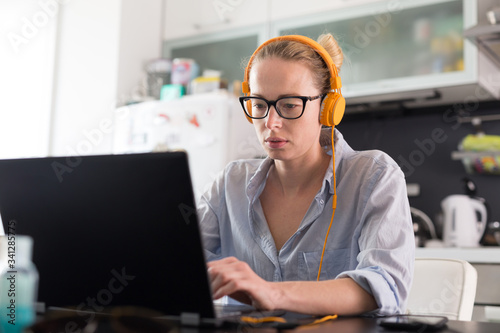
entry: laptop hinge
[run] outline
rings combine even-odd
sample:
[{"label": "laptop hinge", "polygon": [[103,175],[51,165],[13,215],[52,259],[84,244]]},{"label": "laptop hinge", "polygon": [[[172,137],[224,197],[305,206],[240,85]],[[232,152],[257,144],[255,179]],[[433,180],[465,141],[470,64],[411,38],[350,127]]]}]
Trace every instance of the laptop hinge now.
[{"label": "laptop hinge", "polygon": [[183,325],[195,326],[199,326],[200,324],[200,315],[197,313],[182,312],[180,317],[182,326]]}]

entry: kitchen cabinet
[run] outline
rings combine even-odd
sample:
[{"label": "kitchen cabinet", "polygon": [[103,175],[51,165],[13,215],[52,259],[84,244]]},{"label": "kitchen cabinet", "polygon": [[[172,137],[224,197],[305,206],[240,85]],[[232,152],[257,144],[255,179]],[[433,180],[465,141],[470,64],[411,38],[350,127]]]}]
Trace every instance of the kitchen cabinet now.
[{"label": "kitchen cabinet", "polygon": [[[256,32],[259,44],[270,37],[287,34],[300,34],[316,38],[326,31],[333,33],[343,49],[345,60],[340,73],[343,83],[342,93],[346,98],[348,106],[347,111],[363,111],[368,107],[372,108],[376,105],[386,108],[389,101],[397,106],[416,107],[458,103],[464,104],[500,98],[496,77],[500,76],[500,69],[469,40],[463,37],[464,30],[477,24],[478,18],[478,0],[361,0],[329,2],[322,0],[314,0],[306,5],[296,0],[255,1],[225,0],[210,2],[189,0],[185,2],[167,3],[167,14],[165,26],[165,43],[167,49],[188,43],[193,46],[230,33],[235,40],[240,36],[247,36],[250,30]],[[230,65],[240,70],[240,61],[231,61]],[[223,3],[226,7],[214,7]]]},{"label": "kitchen cabinet", "polygon": [[308,14],[315,14],[330,10],[378,2],[382,0],[352,0],[346,1],[310,0],[306,3],[300,0],[196,0],[185,0],[181,1],[166,1],[164,35],[164,40],[170,40],[226,31],[237,28],[266,24],[270,24],[277,20],[299,17]]},{"label": "kitchen cabinet", "polygon": [[254,0],[250,1],[246,0],[184,0],[182,1],[166,1],[164,29],[164,40],[169,41],[184,38],[230,31],[244,27],[263,25],[269,20],[268,7],[268,0]]},{"label": "kitchen cabinet", "polygon": [[300,18],[275,21],[273,34],[277,35],[300,34],[315,37],[326,31],[334,34],[343,50],[345,60],[340,73],[343,83],[342,92],[350,105],[355,104],[392,101],[415,102],[434,104],[442,104],[467,99],[491,99],[500,97],[491,76],[495,73],[500,73],[498,67],[491,66],[491,61],[479,54],[477,47],[462,36],[464,29],[477,24],[477,2],[473,0],[426,0],[422,1],[378,1],[358,6],[350,6],[313,15],[306,15]]},{"label": "kitchen cabinet", "polygon": [[[229,31],[241,28],[266,25],[270,29],[276,20],[293,19],[300,18],[310,14],[315,15],[329,11],[380,2],[383,0],[355,0],[345,1],[311,0],[306,3],[300,0],[212,0],[208,1],[202,0],[186,0],[182,1],[166,1],[165,10],[165,18],[163,36],[165,41],[177,40],[179,39]],[[271,37],[271,31],[267,31],[267,37]]]},{"label": "kitchen cabinet", "polygon": [[[416,248],[416,257],[425,258],[445,258],[466,260],[476,268],[478,274],[478,278],[476,294],[472,320],[477,321],[485,321],[492,320],[488,313],[500,313],[500,288],[497,287],[500,280],[500,247],[481,247],[477,248]],[[500,321],[500,318],[495,319]]]},{"label": "kitchen cabinet", "polygon": [[382,1],[380,0],[353,0],[345,1],[317,0],[310,0],[306,2],[302,0],[272,0],[270,3],[270,16],[272,21],[297,18],[305,15],[322,13],[326,11],[330,12],[333,10],[337,10],[350,7],[369,4]]}]

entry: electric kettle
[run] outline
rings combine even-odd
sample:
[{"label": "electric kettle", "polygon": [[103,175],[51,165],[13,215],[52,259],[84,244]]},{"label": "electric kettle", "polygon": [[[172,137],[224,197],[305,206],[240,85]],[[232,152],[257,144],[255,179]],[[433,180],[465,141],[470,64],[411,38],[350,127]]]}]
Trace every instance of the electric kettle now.
[{"label": "electric kettle", "polygon": [[443,214],[443,239],[445,246],[452,247],[478,247],[485,230],[487,223],[487,208],[482,200],[466,195],[450,195],[441,202],[441,206]]}]

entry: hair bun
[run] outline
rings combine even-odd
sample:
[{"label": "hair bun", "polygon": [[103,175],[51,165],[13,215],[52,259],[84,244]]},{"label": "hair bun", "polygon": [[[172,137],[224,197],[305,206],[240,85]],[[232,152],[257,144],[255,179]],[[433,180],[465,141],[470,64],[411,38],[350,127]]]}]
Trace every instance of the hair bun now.
[{"label": "hair bun", "polygon": [[342,65],[343,61],[343,54],[342,50],[332,34],[328,33],[329,34],[323,34],[318,37],[317,42],[328,52],[337,68],[339,72]]}]

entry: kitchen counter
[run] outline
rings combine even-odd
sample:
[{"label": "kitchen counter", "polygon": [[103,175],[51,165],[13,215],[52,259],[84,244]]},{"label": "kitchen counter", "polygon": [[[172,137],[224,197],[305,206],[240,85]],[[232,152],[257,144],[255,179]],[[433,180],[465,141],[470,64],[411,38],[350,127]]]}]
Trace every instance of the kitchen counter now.
[{"label": "kitchen counter", "polygon": [[425,258],[443,258],[458,259],[465,260],[471,263],[496,264],[500,264],[500,247],[496,246],[490,247],[464,248],[416,248],[416,257]]}]

